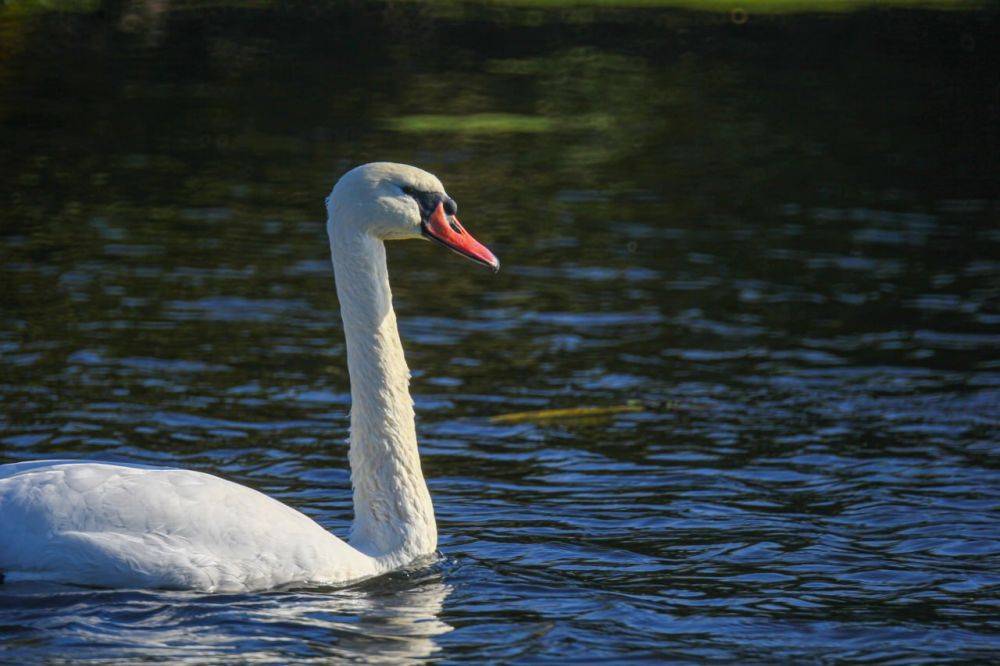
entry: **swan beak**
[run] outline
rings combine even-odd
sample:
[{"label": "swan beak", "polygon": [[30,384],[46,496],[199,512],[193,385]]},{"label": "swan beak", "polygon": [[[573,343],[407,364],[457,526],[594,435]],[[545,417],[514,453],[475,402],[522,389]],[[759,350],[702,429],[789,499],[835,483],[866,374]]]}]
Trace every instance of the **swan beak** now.
[{"label": "swan beak", "polygon": [[494,273],[499,272],[500,264],[496,256],[464,229],[457,217],[447,215],[444,210],[443,202],[439,202],[432,214],[422,225],[423,235],[461,255],[491,268]]}]

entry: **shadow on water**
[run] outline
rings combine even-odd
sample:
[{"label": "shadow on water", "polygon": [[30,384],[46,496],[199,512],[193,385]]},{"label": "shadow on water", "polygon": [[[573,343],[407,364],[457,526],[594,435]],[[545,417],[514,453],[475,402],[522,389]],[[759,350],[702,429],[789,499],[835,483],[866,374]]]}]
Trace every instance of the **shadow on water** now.
[{"label": "shadow on water", "polygon": [[[411,367],[423,459],[439,519],[442,561],[349,588],[221,596],[9,586],[0,589],[0,651],[10,659],[121,658],[282,660],[328,656],[389,661],[673,658],[695,660],[975,660],[997,655],[998,523],[997,442],[1000,275],[997,190],[998,103],[995,11],[903,8],[802,14],[459,4],[237,5],[194,8],[167,3],[71,3],[61,12],[23,2],[0,6],[0,461],[59,456],[177,465],[213,472],[270,493],[343,535],[352,518],[345,441],[349,390],[323,224],[323,199],[339,172],[373,158],[415,163],[441,175],[470,229],[497,251],[505,268],[496,278],[422,243],[390,247],[395,301]],[[489,419],[514,412],[630,404],[654,406],[593,419]]]}]

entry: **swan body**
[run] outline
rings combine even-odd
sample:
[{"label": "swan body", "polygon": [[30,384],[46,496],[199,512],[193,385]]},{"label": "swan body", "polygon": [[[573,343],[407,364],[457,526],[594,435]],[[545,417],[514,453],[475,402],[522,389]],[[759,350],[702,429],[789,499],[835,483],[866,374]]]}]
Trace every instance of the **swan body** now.
[{"label": "swan body", "polygon": [[384,573],[435,551],[438,536],[430,496],[421,470],[407,368],[392,307],[383,240],[426,237],[496,270],[497,259],[465,231],[454,215],[457,208],[435,176],[411,166],[375,162],[355,169],[341,177],[327,201],[327,227],[347,346],[352,402],[349,456],[355,512],[349,543],[331,534],[306,515],[248,487],[197,471],[72,460],[35,461],[0,465],[0,575],[3,581],[37,580],[108,587],[134,587],[231,591],[265,589],[288,584],[335,584]]},{"label": "swan body", "polygon": [[186,470],[63,460],[4,465],[0,470],[4,535],[1,549],[6,581],[41,579],[95,586],[218,590],[264,589],[294,582],[335,583],[380,573],[392,566],[365,555],[327,531],[305,515],[257,491],[208,474]]}]

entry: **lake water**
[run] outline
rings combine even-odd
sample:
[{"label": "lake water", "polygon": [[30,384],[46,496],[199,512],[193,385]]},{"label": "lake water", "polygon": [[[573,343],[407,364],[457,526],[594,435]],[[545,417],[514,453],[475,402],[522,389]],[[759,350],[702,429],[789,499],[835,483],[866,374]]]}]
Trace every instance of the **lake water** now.
[{"label": "lake water", "polygon": [[[334,657],[381,662],[614,661],[985,661],[1000,656],[1000,207],[997,194],[998,99],[995,11],[860,11],[826,16],[399,5],[320,9],[283,3],[190,9],[191,3],[81,3],[64,15],[30,3],[0,4],[0,462],[63,456],[181,466],[219,474],[277,497],[343,535],[352,517],[346,451],[349,393],[342,334],[325,236],[323,198],[347,167],[376,159],[414,163],[439,175],[460,205],[462,220],[504,263],[497,277],[429,243],[397,243],[389,249],[394,295],[413,379],[422,454],[442,534],[437,558],[351,587],[219,595],[7,585],[0,588],[0,660],[15,663],[119,659],[289,661]],[[513,411],[642,405],[645,409],[602,416],[491,421]]]}]

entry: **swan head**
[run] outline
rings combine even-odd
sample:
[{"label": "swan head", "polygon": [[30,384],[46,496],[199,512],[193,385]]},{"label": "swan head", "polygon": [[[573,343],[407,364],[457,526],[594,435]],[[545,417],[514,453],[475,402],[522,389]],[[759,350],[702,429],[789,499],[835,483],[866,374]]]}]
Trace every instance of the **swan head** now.
[{"label": "swan head", "polygon": [[496,273],[499,269],[499,261],[494,254],[465,230],[456,216],[457,204],[448,195],[437,177],[414,166],[385,162],[375,162],[356,167],[342,176],[327,199],[328,231],[332,239],[338,230],[367,234],[380,240],[423,239],[434,241],[463,256],[490,268]]}]

